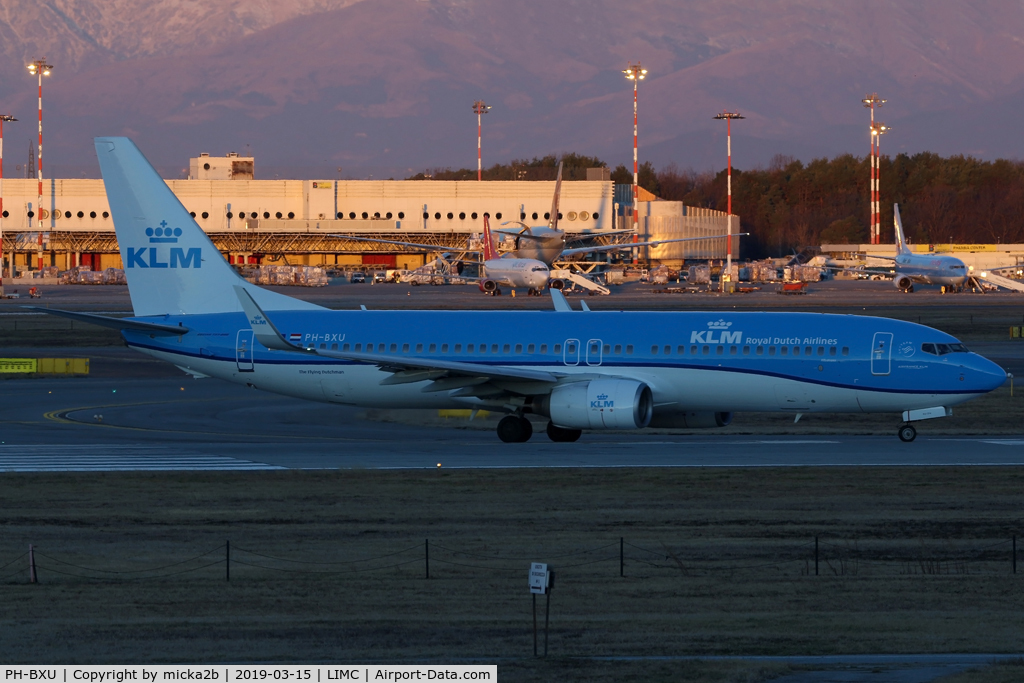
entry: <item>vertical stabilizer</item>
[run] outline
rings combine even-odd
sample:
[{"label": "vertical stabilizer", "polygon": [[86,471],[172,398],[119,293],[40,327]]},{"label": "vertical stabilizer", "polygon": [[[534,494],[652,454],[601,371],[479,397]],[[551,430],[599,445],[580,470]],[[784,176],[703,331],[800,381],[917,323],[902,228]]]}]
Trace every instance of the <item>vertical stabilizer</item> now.
[{"label": "vertical stabilizer", "polygon": [[483,259],[486,261],[498,258],[498,252],[489,224],[489,216],[485,213],[483,217],[484,226],[483,231]]},{"label": "vertical stabilizer", "polygon": [[906,245],[902,223],[898,207],[898,204],[894,204],[894,219],[895,235],[897,251],[897,255],[909,254],[911,253],[909,249]]},{"label": "vertical stabilizer", "polygon": [[95,145],[135,315],[142,316],[219,313],[241,311],[242,307],[233,287],[242,286],[264,310],[297,310],[322,308],[296,299],[262,289],[243,280],[227,262],[159,175],[130,139],[121,137],[96,138]]},{"label": "vertical stabilizer", "polygon": [[557,231],[558,229],[560,194],[562,178],[562,170],[563,166],[562,162],[559,162],[555,188],[550,215],[550,228]]}]

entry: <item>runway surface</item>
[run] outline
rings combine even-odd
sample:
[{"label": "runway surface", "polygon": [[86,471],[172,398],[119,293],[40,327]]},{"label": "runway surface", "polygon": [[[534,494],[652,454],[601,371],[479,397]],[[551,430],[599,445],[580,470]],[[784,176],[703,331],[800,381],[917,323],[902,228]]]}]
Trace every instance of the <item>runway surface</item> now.
[{"label": "runway surface", "polygon": [[291,468],[318,469],[359,468],[449,468],[622,467],[1024,465],[1024,434],[1008,436],[920,437],[908,445],[891,436],[795,436],[619,434],[586,433],[576,444],[553,444],[540,432],[527,444],[502,444],[490,430],[396,423],[367,419],[363,409],[314,403],[272,395],[217,380],[165,377],[144,379],[107,378],[10,380],[0,384],[4,404],[0,428],[0,471],[239,470]]}]

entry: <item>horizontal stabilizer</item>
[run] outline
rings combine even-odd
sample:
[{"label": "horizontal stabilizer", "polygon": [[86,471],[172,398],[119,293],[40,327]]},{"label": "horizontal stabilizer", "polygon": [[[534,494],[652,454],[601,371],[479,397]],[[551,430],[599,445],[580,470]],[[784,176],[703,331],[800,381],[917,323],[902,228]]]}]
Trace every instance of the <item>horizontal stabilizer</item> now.
[{"label": "horizontal stabilizer", "polygon": [[24,308],[44,313],[118,330],[130,330],[165,336],[179,336],[189,333],[189,328],[182,326],[174,326],[147,322],[125,318],[116,318],[92,314],[31,306],[25,306]]}]

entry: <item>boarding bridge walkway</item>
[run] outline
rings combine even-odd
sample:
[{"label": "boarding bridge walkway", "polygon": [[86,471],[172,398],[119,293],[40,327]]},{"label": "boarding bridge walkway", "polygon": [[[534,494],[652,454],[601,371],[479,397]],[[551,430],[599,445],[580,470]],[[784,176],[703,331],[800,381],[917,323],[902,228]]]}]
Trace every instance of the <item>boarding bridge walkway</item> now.
[{"label": "boarding bridge walkway", "polygon": [[1002,288],[1020,292],[1024,292],[1024,282],[1004,277],[993,273],[989,272],[984,274],[977,276],[978,279],[988,284],[994,285]]},{"label": "boarding bridge walkway", "polygon": [[610,295],[611,291],[607,288],[595,282],[584,275],[563,269],[551,270],[551,278],[573,283],[592,294]]}]

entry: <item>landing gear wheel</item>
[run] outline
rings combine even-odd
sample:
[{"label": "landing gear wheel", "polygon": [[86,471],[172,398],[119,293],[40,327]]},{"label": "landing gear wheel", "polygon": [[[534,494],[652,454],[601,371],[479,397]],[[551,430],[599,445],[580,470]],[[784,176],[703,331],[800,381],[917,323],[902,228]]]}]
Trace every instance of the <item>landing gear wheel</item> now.
[{"label": "landing gear wheel", "polygon": [[898,435],[901,441],[909,443],[915,440],[916,436],[916,430],[911,424],[903,424],[898,431]]},{"label": "landing gear wheel", "polygon": [[513,415],[505,416],[498,424],[497,429],[497,434],[500,440],[506,443],[522,443],[527,441],[531,438],[533,431],[531,423],[525,418]]},{"label": "landing gear wheel", "polygon": [[567,443],[576,442],[580,437],[583,431],[576,429],[570,429],[558,427],[551,422],[549,422],[546,429],[546,433],[552,442]]}]

